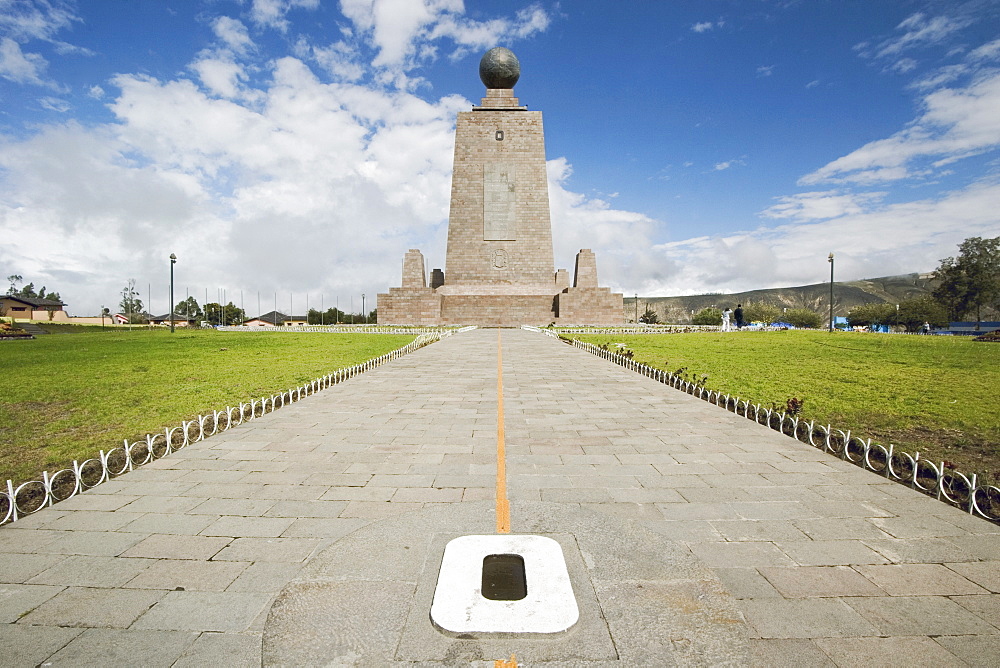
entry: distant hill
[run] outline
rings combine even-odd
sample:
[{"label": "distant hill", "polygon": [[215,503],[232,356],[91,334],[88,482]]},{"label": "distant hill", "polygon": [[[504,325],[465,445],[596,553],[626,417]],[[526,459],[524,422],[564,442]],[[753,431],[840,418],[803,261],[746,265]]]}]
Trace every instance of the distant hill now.
[{"label": "distant hill", "polygon": [[[656,312],[661,322],[682,324],[690,322],[692,314],[709,307],[734,308],[738,303],[765,302],[784,308],[807,308],[826,315],[829,311],[830,284],[828,282],[797,287],[775,288],[725,294],[708,294],[668,297],[639,297],[639,315],[643,313],[647,306]],[[929,274],[911,274],[834,283],[834,315],[845,316],[850,309],[857,305],[865,303],[896,303],[930,294],[934,284]],[[635,298],[626,298],[624,308],[626,319],[631,321],[635,319]]]}]

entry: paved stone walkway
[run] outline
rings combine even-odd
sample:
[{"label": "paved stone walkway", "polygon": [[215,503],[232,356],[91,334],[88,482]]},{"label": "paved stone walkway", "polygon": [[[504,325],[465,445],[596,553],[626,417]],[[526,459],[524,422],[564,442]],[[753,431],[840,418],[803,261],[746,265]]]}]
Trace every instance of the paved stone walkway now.
[{"label": "paved stone walkway", "polygon": [[[301,573],[306,561],[351,532],[384,518],[446,504],[491,501],[496,493],[496,330],[480,330],[458,335],[188,448],[0,530],[0,664],[13,666],[56,665],[232,666],[261,664],[261,640],[272,600]],[[719,577],[744,616],[756,665],[1000,665],[1000,527],[978,519],[713,406],[536,333],[502,330],[508,493],[512,502],[511,531],[518,533],[518,507],[531,502],[558,503],[640,523],[690,552]]]}]

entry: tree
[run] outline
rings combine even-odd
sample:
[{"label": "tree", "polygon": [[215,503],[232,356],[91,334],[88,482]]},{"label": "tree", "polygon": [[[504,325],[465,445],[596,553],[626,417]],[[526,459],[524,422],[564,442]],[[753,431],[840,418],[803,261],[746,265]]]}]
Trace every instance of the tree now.
[{"label": "tree", "polygon": [[944,258],[934,275],[940,282],[933,292],[934,299],[940,303],[948,312],[949,317],[958,320],[970,313],[975,313],[977,324],[981,319],[981,310],[983,306],[996,306],[1000,297],[1000,237],[993,238],[971,237],[959,244],[959,256]]},{"label": "tree", "polygon": [[308,324],[315,324],[332,325],[341,322],[345,322],[345,314],[338,309],[332,307],[323,312],[310,308],[307,314],[307,320]]},{"label": "tree", "polygon": [[894,320],[895,324],[903,326],[909,332],[916,332],[920,330],[925,322],[934,327],[947,327],[949,322],[947,310],[931,296],[924,296],[918,298],[907,300],[900,303]]},{"label": "tree", "polygon": [[803,308],[801,309],[790,309],[783,313],[783,320],[798,328],[819,328],[823,326],[825,321],[824,317],[812,310]]},{"label": "tree", "polygon": [[10,284],[6,294],[13,296],[61,301],[60,295],[56,292],[47,293],[44,285],[36,293],[33,282],[29,283],[18,290],[17,285],[23,281],[22,275],[12,274],[6,278]]},{"label": "tree", "polygon": [[763,302],[749,302],[744,307],[744,322],[760,322],[767,325],[780,321],[783,315],[781,309],[777,306]]},{"label": "tree", "polygon": [[217,303],[208,303],[204,305],[204,320],[213,326],[229,326],[242,324],[245,320],[245,314],[242,309],[238,308],[231,301],[224,306]]},{"label": "tree", "polygon": [[139,294],[135,289],[135,279],[129,279],[121,294],[122,299],[119,305],[119,310],[127,317],[129,324],[144,323],[143,303],[139,298]]},{"label": "tree", "polygon": [[848,323],[853,327],[863,327],[868,326],[875,327],[894,324],[895,318],[895,305],[883,302],[874,302],[856,305],[847,314]]},{"label": "tree", "polygon": [[183,316],[189,320],[198,320],[202,319],[203,315],[202,311],[198,303],[194,297],[189,296],[184,300],[181,301],[175,306],[174,313]]},{"label": "tree", "polygon": [[697,325],[721,325],[722,314],[721,310],[715,307],[709,307],[703,309],[693,316],[692,320],[692,324]]},{"label": "tree", "polygon": [[225,324],[230,325],[241,325],[245,322],[246,318],[244,310],[238,307],[237,308],[231,300],[230,302],[225,305],[224,312]]},{"label": "tree", "polygon": [[640,323],[651,324],[657,324],[659,320],[657,313],[651,309],[648,306],[643,314],[639,319]]}]

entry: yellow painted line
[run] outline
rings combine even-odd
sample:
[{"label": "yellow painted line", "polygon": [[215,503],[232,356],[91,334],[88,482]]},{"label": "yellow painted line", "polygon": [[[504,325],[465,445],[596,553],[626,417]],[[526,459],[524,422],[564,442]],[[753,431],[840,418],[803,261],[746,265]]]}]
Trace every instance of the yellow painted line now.
[{"label": "yellow painted line", "polygon": [[[509,501],[506,490],[505,446],[502,369],[502,351],[501,332],[498,328],[498,359],[497,364],[498,372],[497,395],[498,414],[497,423],[497,468],[496,491],[496,530],[498,534],[510,534],[510,514]],[[509,660],[495,659],[494,668],[517,668],[516,655],[512,654]]]},{"label": "yellow painted line", "polygon": [[510,510],[506,487],[503,393],[502,370],[501,330],[498,328],[498,380],[497,389],[498,395],[497,402],[498,408],[497,431],[497,467],[496,490],[496,530],[498,534],[505,534],[510,533]]}]

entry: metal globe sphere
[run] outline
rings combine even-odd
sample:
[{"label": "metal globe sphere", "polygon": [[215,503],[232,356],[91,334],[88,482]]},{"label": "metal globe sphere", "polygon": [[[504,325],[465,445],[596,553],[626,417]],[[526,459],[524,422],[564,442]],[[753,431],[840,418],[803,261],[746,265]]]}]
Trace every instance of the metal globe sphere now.
[{"label": "metal globe sphere", "polygon": [[518,59],[512,51],[504,47],[496,47],[486,52],[480,61],[479,72],[481,80],[488,89],[512,89],[520,77],[520,67]]}]

